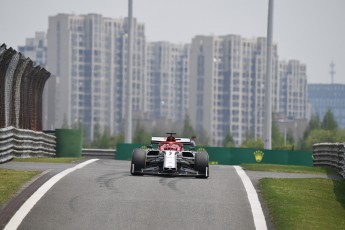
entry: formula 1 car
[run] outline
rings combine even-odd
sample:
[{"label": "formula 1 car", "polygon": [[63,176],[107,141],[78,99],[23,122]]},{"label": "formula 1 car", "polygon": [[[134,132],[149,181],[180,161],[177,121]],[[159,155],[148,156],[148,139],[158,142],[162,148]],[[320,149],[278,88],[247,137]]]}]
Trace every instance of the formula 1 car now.
[{"label": "formula 1 car", "polygon": [[[173,135],[177,133],[166,133],[171,135],[167,137],[151,137],[151,145],[140,149],[134,149],[132,155],[130,171],[132,175],[159,175],[182,176],[194,176],[200,178],[209,178],[209,154],[205,151],[194,151],[194,149],[191,145],[191,140],[188,138],[175,138]],[[186,149],[187,145],[189,149]]]}]

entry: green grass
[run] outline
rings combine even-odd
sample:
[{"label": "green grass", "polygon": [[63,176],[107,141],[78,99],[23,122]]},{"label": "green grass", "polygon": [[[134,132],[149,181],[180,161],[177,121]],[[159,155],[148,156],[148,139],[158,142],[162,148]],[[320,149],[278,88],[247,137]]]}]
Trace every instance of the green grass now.
[{"label": "green grass", "polygon": [[[277,230],[294,229],[345,229],[345,180],[336,180],[316,178],[296,179],[282,179],[264,178],[259,181],[259,188],[267,206],[273,223]],[[317,174],[326,174],[337,175],[336,170],[328,167],[315,167],[299,166],[283,165],[261,164],[243,164],[242,167],[247,170],[278,172]]]},{"label": "green grass", "polygon": [[[2,204],[14,194],[19,188],[33,177],[39,174],[41,172],[31,171],[12,170],[4,169],[0,169],[0,205]],[[14,158],[13,161],[20,162],[33,162],[54,163],[72,163],[84,159],[81,157],[76,157],[74,158]]]},{"label": "green grass", "polygon": [[266,203],[273,223],[278,230],[293,229],[311,229],[315,230],[320,229],[345,229],[345,180],[317,179],[280,179],[264,178],[259,181],[259,187]]},{"label": "green grass", "polygon": [[67,158],[14,158],[13,161],[20,162],[34,162],[51,163],[72,163],[84,159],[81,157],[73,157],[69,158],[65,157]]},{"label": "green grass", "polygon": [[337,171],[334,169],[327,167],[311,167],[305,166],[285,165],[265,164],[242,164],[241,166],[246,170],[260,171],[279,172],[297,173],[318,174],[327,174],[336,175]]},{"label": "green grass", "polygon": [[25,183],[41,172],[33,171],[21,171],[4,169],[0,169],[0,205],[2,204],[8,199]]}]

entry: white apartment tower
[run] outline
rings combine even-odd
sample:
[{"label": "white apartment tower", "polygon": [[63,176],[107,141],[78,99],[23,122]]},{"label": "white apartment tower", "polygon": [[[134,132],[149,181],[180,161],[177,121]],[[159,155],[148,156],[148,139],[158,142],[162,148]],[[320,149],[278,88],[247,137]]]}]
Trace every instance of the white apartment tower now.
[{"label": "white apartment tower", "polygon": [[[56,113],[55,128],[59,128],[66,122],[71,126],[82,124],[88,138],[93,139],[94,129],[98,125],[101,131],[107,130],[112,134],[121,132],[124,117],[127,68],[127,19],[119,19],[105,18],[97,14],[79,15],[60,14],[49,17],[48,40],[48,63],[49,71],[56,76],[57,83],[55,113]],[[133,112],[142,110],[144,91],[143,83],[145,76],[145,29],[143,24],[138,23],[134,19],[133,74]]]},{"label": "white apartment tower", "polygon": [[24,46],[20,46],[18,47],[18,51],[22,53],[24,56],[28,57],[42,67],[45,67],[47,63],[47,44],[46,33],[44,32],[36,32],[34,38],[28,38],[25,40],[25,44]]},{"label": "white apartment tower", "polygon": [[281,83],[280,100],[279,109],[280,113],[285,115],[287,119],[291,120],[294,119],[307,119],[308,117],[307,110],[308,112],[307,82],[306,65],[301,63],[297,60],[292,60],[288,61],[279,61],[280,68],[279,69],[280,85]]},{"label": "white apartment tower", "polygon": [[[266,38],[245,39],[238,35],[214,36],[195,36],[190,44],[174,44],[167,42],[146,42],[145,26],[134,19],[133,26],[133,42],[132,105],[134,119],[150,121],[163,120],[170,124],[175,122],[182,123],[187,113],[197,133],[206,132],[211,146],[222,146],[226,134],[231,134],[237,146],[249,137],[262,139],[265,110]],[[89,139],[93,140],[94,130],[98,125],[100,131],[108,130],[110,134],[123,133],[126,103],[127,65],[127,19],[116,19],[103,17],[97,14],[79,15],[59,14],[49,18],[47,38],[44,32],[35,33],[35,38],[26,39],[26,46],[19,47],[19,51],[47,69],[52,75],[45,87],[43,124],[45,129],[61,128],[63,124],[75,127],[83,126]],[[307,81],[306,66],[295,60],[278,62],[277,46],[273,45],[272,53],[272,112],[289,119],[307,119]]]},{"label": "white apartment tower", "polygon": [[[249,135],[257,138],[262,137],[263,127],[264,109],[266,58],[266,38],[251,39],[244,39],[237,35],[217,36],[196,36],[192,41],[190,65],[190,79],[189,112],[192,122],[197,132],[203,130],[207,133],[210,140],[210,145],[215,146],[221,146],[226,135],[230,133],[233,137],[236,145],[241,144]],[[278,85],[277,45],[273,46],[273,77],[272,81],[274,86]],[[278,96],[278,89],[272,87],[273,109],[277,108]]]},{"label": "white apartment tower", "polygon": [[149,42],[147,45],[147,67],[146,100],[146,109],[149,119],[166,119],[174,122],[178,121],[182,122],[185,117],[186,110],[188,105],[188,91],[189,61],[190,45],[182,45],[172,44],[168,42]]}]

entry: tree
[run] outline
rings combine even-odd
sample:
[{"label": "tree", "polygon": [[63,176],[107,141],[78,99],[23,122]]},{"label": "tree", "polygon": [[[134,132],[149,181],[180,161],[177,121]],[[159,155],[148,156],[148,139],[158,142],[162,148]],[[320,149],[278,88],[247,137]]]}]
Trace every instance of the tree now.
[{"label": "tree", "polygon": [[310,130],[319,129],[321,127],[321,123],[319,115],[318,114],[316,115],[311,117],[311,119],[309,123],[309,128]]},{"label": "tree", "polygon": [[191,137],[195,135],[195,131],[191,125],[190,123],[190,119],[187,113],[185,116],[183,128],[182,135],[184,137]]},{"label": "tree", "polygon": [[135,133],[133,139],[133,143],[142,144],[149,144],[151,140],[151,134],[147,132],[146,131],[142,125],[141,126],[140,121],[138,121],[136,125]]},{"label": "tree", "polygon": [[101,134],[102,135],[100,130],[100,126],[98,123],[94,125],[93,139],[93,143],[97,145],[98,145],[99,142],[101,138]]},{"label": "tree", "polygon": [[66,113],[64,113],[63,122],[61,128],[64,129],[68,129],[69,128],[68,121]]},{"label": "tree", "polygon": [[104,149],[115,148],[114,144],[109,140],[111,140],[110,135],[109,129],[105,129],[103,132],[103,133],[100,138],[98,145],[99,148]]},{"label": "tree", "polygon": [[292,144],[292,146],[295,142],[294,138],[293,131],[289,128],[286,135],[286,144]]},{"label": "tree", "polygon": [[279,130],[277,123],[272,119],[272,149],[281,149],[284,145],[284,139],[282,135]]},{"label": "tree", "polygon": [[232,135],[229,133],[231,132],[229,132],[224,139],[223,144],[224,147],[233,147],[234,145],[234,141]]},{"label": "tree", "polygon": [[91,147],[96,148],[101,148],[101,142],[102,137],[101,128],[99,124],[98,123],[94,125],[93,136],[93,140],[91,144]]},{"label": "tree", "polygon": [[264,143],[263,139],[259,138],[257,139],[251,138],[249,138],[243,142],[240,147],[243,148],[250,148],[263,149],[264,147]]},{"label": "tree", "polygon": [[72,124],[72,128],[75,129],[82,129],[83,126],[82,123],[81,119],[77,119],[79,120],[77,121]]},{"label": "tree", "polygon": [[119,134],[121,135],[113,136],[112,135],[111,139],[114,143],[116,147],[116,144],[125,143],[125,139],[123,134]]},{"label": "tree", "polygon": [[312,146],[317,143],[328,142],[338,142],[338,141],[342,142],[345,140],[341,138],[345,136],[343,131],[338,131],[338,125],[331,110],[328,110],[323,118],[322,122],[320,122],[319,116],[313,116],[310,121],[307,129],[304,133],[303,138],[300,142],[300,148],[306,150],[312,150]]},{"label": "tree", "polygon": [[310,149],[306,143],[306,140],[310,134],[312,130],[320,129],[321,125],[320,119],[318,113],[317,115],[313,115],[310,120],[306,129],[303,134],[303,139],[299,140],[299,144],[298,145],[300,149],[302,149],[306,150]]},{"label": "tree", "polygon": [[325,115],[321,124],[321,127],[322,129],[334,131],[338,129],[338,126],[337,121],[336,121],[332,112],[330,109],[328,109]]},{"label": "tree", "polygon": [[317,129],[313,130],[312,130],[307,138],[304,142],[304,149],[308,150],[312,150],[312,146],[317,143],[331,142],[335,142],[335,136],[333,132],[329,130]]},{"label": "tree", "polygon": [[202,128],[200,132],[199,131],[197,136],[196,134],[197,138],[196,141],[196,145],[205,146],[207,146],[209,142],[209,139],[206,131]]}]

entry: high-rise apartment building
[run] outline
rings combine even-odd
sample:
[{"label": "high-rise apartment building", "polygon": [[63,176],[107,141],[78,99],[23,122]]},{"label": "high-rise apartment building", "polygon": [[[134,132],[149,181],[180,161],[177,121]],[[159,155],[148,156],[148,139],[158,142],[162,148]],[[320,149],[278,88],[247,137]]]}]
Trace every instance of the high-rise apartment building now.
[{"label": "high-rise apartment building", "polygon": [[[206,133],[212,146],[221,146],[227,134],[231,134],[237,146],[248,138],[262,138],[265,112],[266,38],[245,39],[238,35],[214,36],[195,36],[190,44],[174,44],[167,42],[146,42],[145,25],[134,20],[132,99],[133,119],[138,120],[143,119],[154,124],[156,120],[165,121],[167,125],[176,122],[181,124],[187,113],[197,133],[201,132]],[[127,19],[116,19],[103,17],[97,14],[79,15],[59,14],[49,18],[49,26],[46,41],[44,33],[36,33],[35,39],[27,39],[26,45],[19,48],[21,52],[47,68],[53,74],[46,86],[50,101],[45,104],[48,109],[45,118],[45,129],[61,128],[64,124],[74,127],[83,126],[88,138],[92,140],[95,127],[102,131],[107,130],[111,134],[123,133],[125,115],[127,80]],[[295,60],[279,62],[277,46],[273,45],[272,78],[272,112],[286,119],[303,119],[308,118],[306,85],[307,81],[306,66]]]},{"label": "high-rise apartment building", "polygon": [[307,113],[308,109],[307,94],[307,82],[306,65],[302,64],[296,60],[292,60],[288,61],[279,61],[279,79],[281,87],[280,86],[279,113],[285,115],[288,120],[296,119],[305,119],[309,117]]},{"label": "high-rise apartment building", "polygon": [[[190,68],[190,82],[189,111],[192,122],[198,133],[202,130],[206,131],[210,139],[210,145],[218,146],[222,145],[225,137],[229,132],[232,136],[236,145],[241,144],[247,137],[251,136],[256,138],[262,137],[263,133],[265,99],[266,47],[266,38],[248,39],[244,39],[237,35],[229,35],[227,36],[196,36],[192,41]],[[277,111],[277,107],[279,93],[277,48],[274,44],[273,51],[273,64],[272,85],[273,111]]]},{"label": "high-rise apartment building", "polygon": [[321,120],[322,120],[328,110],[331,110],[337,123],[340,128],[345,128],[345,84],[312,84],[308,84],[308,99],[312,106],[312,115],[318,115]]},{"label": "high-rise apartment building", "polygon": [[43,67],[45,67],[47,63],[47,44],[46,33],[44,32],[36,32],[34,38],[27,38],[25,41],[25,45],[23,46],[19,46],[17,50],[25,56],[28,57],[39,65]]},{"label": "high-rise apartment building", "polygon": [[149,42],[147,45],[147,75],[145,109],[150,119],[161,119],[163,118],[175,122],[177,121],[182,122],[185,117],[186,111],[188,105],[189,67],[189,61],[190,45],[184,45],[172,44],[168,42]]},{"label": "high-rise apartment building", "polygon": [[[79,15],[60,14],[49,17],[48,40],[48,67],[51,73],[55,74],[57,78],[56,103],[55,110],[56,114],[55,127],[59,128],[65,123],[72,125],[82,124],[89,138],[93,139],[94,128],[98,125],[101,131],[106,129],[112,134],[121,132],[123,120],[124,120],[127,64],[127,19],[119,19],[105,18],[97,14]],[[144,94],[145,70],[145,46],[146,42],[144,25],[134,19],[133,28],[134,32],[133,49],[133,79],[132,83],[133,91],[133,113],[142,111]]]}]

